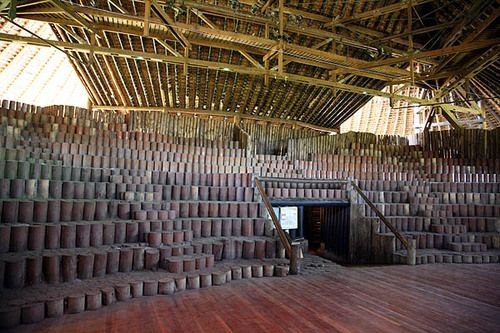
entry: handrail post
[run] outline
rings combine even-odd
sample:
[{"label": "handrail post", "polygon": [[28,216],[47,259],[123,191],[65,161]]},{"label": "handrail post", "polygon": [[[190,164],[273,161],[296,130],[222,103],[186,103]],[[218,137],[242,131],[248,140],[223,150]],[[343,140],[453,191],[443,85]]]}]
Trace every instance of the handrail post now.
[{"label": "handrail post", "polygon": [[410,265],[416,265],[416,239],[412,239],[414,238],[408,240],[407,257],[407,264]]},{"label": "handrail post", "polygon": [[300,251],[301,247],[299,242],[292,242],[291,246],[290,261],[290,274],[295,275],[300,273],[300,268],[301,270],[300,263]]}]

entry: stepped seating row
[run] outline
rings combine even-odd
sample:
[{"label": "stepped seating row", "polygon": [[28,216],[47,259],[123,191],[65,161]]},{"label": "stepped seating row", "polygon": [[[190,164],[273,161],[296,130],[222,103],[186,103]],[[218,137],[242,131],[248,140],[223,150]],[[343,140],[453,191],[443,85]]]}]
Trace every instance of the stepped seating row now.
[{"label": "stepped seating row", "polygon": [[[3,199],[0,203],[0,210],[1,222],[8,223],[55,222],[103,220],[109,218],[129,219],[133,217],[137,219],[147,219],[147,212],[136,212],[141,210],[141,202],[123,202],[116,200],[59,200],[55,199],[45,200],[29,200]],[[162,201],[142,202],[142,210],[161,209],[173,209],[179,217],[219,217],[242,218],[256,218],[259,214],[260,206],[259,202],[217,201],[196,201],[174,201],[166,202]]]},{"label": "stepped seating row", "polygon": [[399,162],[418,162],[417,166],[424,168],[432,168],[431,173],[444,173],[455,170],[458,173],[488,173],[489,171],[498,172],[500,165],[499,159],[478,159],[471,161],[455,158],[440,158],[428,156],[430,152],[421,151],[419,146],[391,146],[405,148],[405,150],[409,147],[414,152],[408,151],[404,151],[396,152],[391,155],[376,156],[370,155],[363,155],[360,151],[355,149],[349,150],[345,150],[343,154],[315,154],[311,156],[311,161],[319,163],[337,163],[342,159],[348,158],[351,161],[362,161],[385,160],[396,164]]},{"label": "stepped seating row", "polygon": [[34,251],[38,251],[46,249],[73,248],[84,248],[126,243],[143,242],[150,242],[156,244],[171,245],[175,243],[190,242],[194,239],[214,237],[254,237],[265,236],[265,223],[263,219],[216,219],[186,219],[146,221],[125,220],[101,221],[81,221],[62,223],[44,223],[26,224],[22,223],[10,224],[0,224],[0,253]]},{"label": "stepped seating row", "polygon": [[110,176],[113,182],[93,182],[49,180],[21,179],[0,179],[0,199],[12,198],[17,199],[27,198],[36,199],[113,199],[131,201],[184,200],[221,201],[253,201],[253,188],[249,187],[223,186],[202,186],[164,185],[145,183],[138,184],[122,182],[115,182],[114,176]]},{"label": "stepped seating row", "polygon": [[322,189],[310,189],[278,188],[274,188],[266,187],[266,193],[269,197],[274,198],[304,198],[308,199],[312,198],[325,199],[346,199],[348,198],[346,190]]},{"label": "stepped seating row", "polygon": [[[396,229],[403,232],[412,231],[426,231],[441,234],[445,233],[450,234],[471,232],[490,233],[496,233],[500,232],[500,226],[496,217],[454,217],[438,218],[405,216],[401,217],[393,217],[389,216],[387,218]],[[380,227],[380,232],[385,233],[390,231],[383,223]],[[372,217],[373,221],[377,220],[373,217]]]},{"label": "stepped seating row", "polygon": [[[416,260],[416,265],[424,264],[445,263],[468,264],[479,264],[500,263],[500,252],[496,251],[496,252],[491,251],[486,253],[465,253],[451,252],[439,250],[423,250],[417,251]],[[394,264],[403,264],[407,262],[407,256],[406,251],[400,251],[394,254]]]},{"label": "stepped seating row", "polygon": [[[110,306],[116,303],[143,296],[170,295],[189,289],[196,289],[222,285],[235,280],[276,276],[281,277],[288,275],[288,266],[274,261],[254,261],[245,264],[237,263],[218,264],[212,268],[190,273],[176,274],[166,273],[162,271],[154,272],[146,272],[116,273],[113,279],[95,278],[91,280],[84,280],[70,289],[50,288],[43,286],[43,292],[38,292],[37,286],[29,288],[31,292],[19,298],[6,300],[6,306],[0,309],[0,329],[13,328],[20,324],[31,324],[47,318],[58,317],[64,315],[97,310],[104,306]],[[22,303],[16,300],[23,299]]]},{"label": "stepped seating row", "polygon": [[[248,237],[231,237],[227,238],[209,238],[197,241],[167,244],[150,247],[137,241],[118,245],[81,248],[71,248],[51,249],[39,251],[27,251],[20,253],[8,253],[0,255],[0,277],[3,288],[19,288],[44,282],[49,284],[67,282],[72,282],[76,279],[89,279],[119,272],[129,272],[133,270],[156,270],[160,268],[173,273],[186,273],[213,267],[214,260],[219,261],[227,259],[254,259],[275,258],[277,248],[275,239]],[[148,238],[151,233],[145,233]]]}]

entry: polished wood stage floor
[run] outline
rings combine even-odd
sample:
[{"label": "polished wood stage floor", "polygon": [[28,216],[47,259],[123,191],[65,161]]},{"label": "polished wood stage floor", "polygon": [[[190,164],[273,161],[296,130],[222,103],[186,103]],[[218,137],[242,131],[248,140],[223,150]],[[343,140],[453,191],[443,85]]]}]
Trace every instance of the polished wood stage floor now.
[{"label": "polished wood stage floor", "polygon": [[47,320],[35,325],[20,326],[16,331],[21,332],[242,332],[452,332],[500,332],[500,265],[436,265],[419,266],[351,267],[341,268],[332,273],[327,273],[317,276],[297,276],[285,278],[266,278],[232,282],[224,286],[183,292],[171,297],[147,297],[113,305],[98,312],[89,312]]}]

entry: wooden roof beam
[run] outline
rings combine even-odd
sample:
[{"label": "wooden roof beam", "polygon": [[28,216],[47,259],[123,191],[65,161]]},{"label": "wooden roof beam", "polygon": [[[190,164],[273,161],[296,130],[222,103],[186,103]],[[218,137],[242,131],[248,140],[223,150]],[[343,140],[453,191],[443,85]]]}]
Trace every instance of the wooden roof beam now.
[{"label": "wooden roof beam", "polygon": [[[56,46],[71,51],[90,53],[92,47],[94,53],[108,56],[128,58],[129,59],[181,64],[187,63],[188,66],[200,67],[215,70],[230,71],[248,75],[253,75],[264,76],[267,70],[257,68],[218,62],[195,59],[177,57],[151,53],[127,50],[114,48],[96,47],[86,44],[71,43],[56,41],[50,41],[51,45],[37,38],[20,36],[10,34],[0,33],[0,40],[11,42],[23,43],[46,47],[51,47]],[[360,86],[351,85],[300,75],[288,73],[281,74],[277,73],[273,76],[276,79],[294,82],[309,85],[323,86],[325,87],[348,91],[359,94],[378,96],[420,104],[425,106],[434,104],[434,101],[396,94],[392,94],[374,89],[365,88]],[[449,104],[453,111],[476,114],[481,111]]]},{"label": "wooden roof beam", "polygon": [[78,13],[75,9],[59,0],[50,0],[51,3],[56,7],[63,11],[75,21],[77,22],[86,29],[96,34],[97,36],[102,37],[98,31],[97,31],[93,28],[91,23],[90,23],[82,17],[80,13]]},{"label": "wooden roof beam", "polygon": [[[194,8],[190,10],[212,29],[217,29],[217,26],[208,18],[200,11]],[[238,52],[244,57],[253,65],[258,68],[262,68],[264,67],[247,52],[243,50],[239,49],[238,48]]]},{"label": "wooden roof beam", "polygon": [[192,47],[191,43],[188,40],[182,33],[177,31],[178,30],[177,25],[174,21],[164,10],[158,3],[157,0],[152,0],[151,5],[151,9],[161,20],[167,28],[172,34],[181,44],[185,48],[191,49]]},{"label": "wooden roof beam", "polygon": [[[391,13],[407,9],[408,5],[408,1],[402,1],[397,3],[382,7],[377,8],[350,16],[335,19],[331,22],[325,24],[325,27],[332,27],[341,24],[357,21],[369,19],[375,17],[382,16]],[[433,1],[434,0],[411,0],[411,6],[414,7],[426,3]]]},{"label": "wooden roof beam", "polygon": [[[352,67],[357,70],[371,69],[383,66],[388,66],[406,62],[417,59],[429,58],[447,55],[474,51],[475,50],[485,48],[500,43],[500,38],[492,38],[494,39],[483,40],[475,42],[464,43],[460,45],[443,48],[434,50],[418,52],[405,56],[396,58],[391,58],[377,61],[369,62],[364,65],[356,66]],[[348,73],[352,70],[348,69],[339,69],[335,71],[338,74]]]}]

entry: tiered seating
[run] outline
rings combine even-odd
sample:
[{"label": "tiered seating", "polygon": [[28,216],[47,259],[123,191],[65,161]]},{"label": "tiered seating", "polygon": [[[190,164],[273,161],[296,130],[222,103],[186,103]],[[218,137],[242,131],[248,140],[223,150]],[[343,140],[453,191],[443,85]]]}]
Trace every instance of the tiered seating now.
[{"label": "tiered seating", "polygon": [[128,126],[117,119],[108,121],[83,110],[69,110],[66,115],[58,110],[43,110],[23,107],[17,110],[1,109],[0,164],[0,295],[2,302],[0,312],[0,327],[11,327],[19,323],[32,323],[48,317],[94,309],[114,302],[144,295],[169,294],[178,291],[223,284],[233,279],[268,276],[284,276],[288,272],[278,243],[264,218],[252,187],[252,176],[244,150],[237,148],[237,142],[221,141],[215,142],[169,137],[153,133],[126,132]]},{"label": "tiered seating", "polygon": [[[432,153],[423,151],[418,146],[371,146],[343,149],[335,154],[322,154],[311,156],[310,161],[290,161],[282,157],[278,159],[271,156],[257,156],[260,175],[271,177],[345,179],[353,176],[368,197],[394,226],[402,233],[417,240],[417,263],[451,262],[460,263],[482,263],[499,262],[500,248],[500,228],[497,220],[500,215],[500,159],[475,161],[471,162],[457,159],[443,159],[433,157]],[[345,190],[328,188],[327,185],[322,185],[273,181],[266,183],[266,191],[270,197],[281,198],[290,198],[299,197],[321,199],[342,199],[347,197]],[[395,263],[406,262],[406,253],[400,242],[396,242]],[[373,221],[377,220],[375,213],[366,205],[364,215]],[[391,231],[382,223],[379,232],[384,235]],[[303,188],[316,188],[308,190]]]}]

